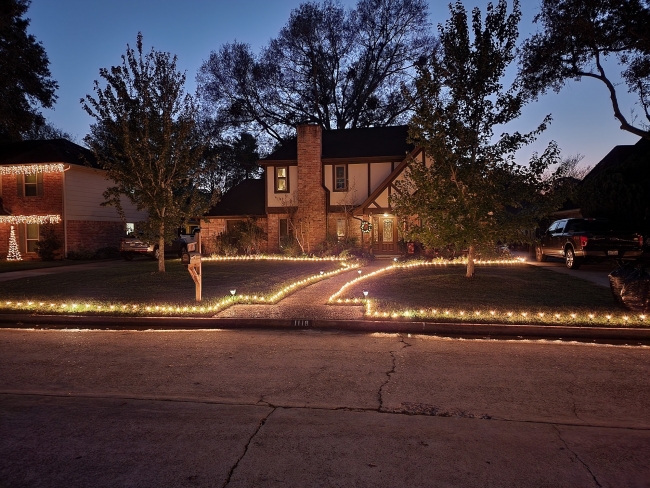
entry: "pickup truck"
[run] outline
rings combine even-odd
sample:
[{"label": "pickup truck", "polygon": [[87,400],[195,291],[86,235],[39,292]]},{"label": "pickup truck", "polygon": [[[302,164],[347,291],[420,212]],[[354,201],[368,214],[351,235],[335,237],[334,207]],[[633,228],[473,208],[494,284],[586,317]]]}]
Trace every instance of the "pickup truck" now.
[{"label": "pickup truck", "polygon": [[563,258],[568,269],[577,269],[585,262],[596,262],[611,259],[622,261],[636,260],[642,255],[643,237],[638,234],[621,228],[613,222],[603,219],[579,219],[565,219],[554,221],[541,237],[540,242],[536,249],[536,260],[540,262],[545,261],[547,257]]},{"label": "pickup truck", "polygon": [[[138,256],[147,256],[157,260],[159,257],[159,248],[158,244],[150,244],[132,235],[120,239],[120,254],[125,260],[129,261]],[[195,243],[195,234],[181,234],[170,244],[165,244],[164,253],[175,253],[180,257],[184,252],[188,250],[188,244]]]}]

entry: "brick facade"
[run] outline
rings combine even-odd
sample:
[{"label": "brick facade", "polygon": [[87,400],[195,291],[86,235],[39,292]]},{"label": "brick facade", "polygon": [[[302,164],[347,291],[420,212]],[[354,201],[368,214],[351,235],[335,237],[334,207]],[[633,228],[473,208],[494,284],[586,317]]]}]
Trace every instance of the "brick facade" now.
[{"label": "brick facade", "polygon": [[[230,217],[226,218],[212,217],[200,220],[201,234],[201,240],[202,254],[209,255],[216,252],[216,238],[221,234],[227,230],[227,220],[244,220],[248,217],[241,216],[243,217]],[[268,221],[271,219],[263,218],[257,218],[256,221],[257,226],[261,227],[268,236]],[[269,252],[273,252],[268,244],[271,239],[267,239],[266,245],[263,245],[260,251],[264,253]]]},{"label": "brick facade", "polygon": [[[14,215],[59,215],[63,219],[63,184],[64,174],[57,172],[42,174],[43,182],[42,195],[18,197],[18,176],[14,174],[0,175],[2,179],[0,186],[2,190],[2,200],[4,208]],[[24,239],[20,240],[20,235],[24,233],[24,224],[13,224],[21,255],[24,260],[32,260],[39,259],[38,254],[26,252]],[[0,224],[0,259],[6,258],[8,252],[10,233],[12,224]],[[52,225],[61,242],[64,243],[64,226],[62,222],[58,224],[44,224],[40,227]],[[63,246],[57,254],[59,258],[63,258]]]},{"label": "brick facade", "polygon": [[125,235],[125,227],[123,222],[70,220],[66,222],[67,240],[67,247],[68,251],[78,252],[87,251],[94,252],[102,248],[110,247],[119,248],[120,239]]},{"label": "brick facade", "polygon": [[298,209],[294,222],[298,229],[298,233],[307,253],[315,250],[317,246],[326,240],[327,232],[327,191],[323,185],[323,169],[321,157],[322,151],[322,130],[320,126],[314,125],[304,125],[297,128],[298,135],[297,142],[298,185],[297,189],[298,199]]}]

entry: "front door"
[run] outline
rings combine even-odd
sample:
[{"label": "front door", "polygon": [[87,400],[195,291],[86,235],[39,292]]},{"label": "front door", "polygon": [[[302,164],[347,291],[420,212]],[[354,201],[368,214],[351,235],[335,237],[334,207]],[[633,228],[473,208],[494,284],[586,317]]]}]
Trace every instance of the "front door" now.
[{"label": "front door", "polygon": [[395,253],[397,250],[397,236],[396,219],[392,216],[373,216],[373,251],[377,254],[385,254]]}]

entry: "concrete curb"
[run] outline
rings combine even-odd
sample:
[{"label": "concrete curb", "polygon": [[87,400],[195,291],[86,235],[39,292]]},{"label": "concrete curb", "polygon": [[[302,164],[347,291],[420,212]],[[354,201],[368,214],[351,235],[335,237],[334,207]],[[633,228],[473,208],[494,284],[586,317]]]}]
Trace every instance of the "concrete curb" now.
[{"label": "concrete curb", "polygon": [[404,321],[344,320],[307,320],[243,318],[122,317],[62,315],[0,314],[0,328],[47,329],[97,329],[120,330],[186,330],[209,329],[239,329],[336,330],[340,331],[425,334],[445,337],[464,338],[531,339],[622,342],[629,341],[650,343],[650,328],[617,328],[492,324],[447,323]]}]

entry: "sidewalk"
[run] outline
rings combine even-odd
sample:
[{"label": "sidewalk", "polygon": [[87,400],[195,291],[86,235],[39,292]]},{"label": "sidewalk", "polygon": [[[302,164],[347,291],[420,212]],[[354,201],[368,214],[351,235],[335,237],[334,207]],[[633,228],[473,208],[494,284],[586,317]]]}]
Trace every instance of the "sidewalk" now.
[{"label": "sidewalk", "polygon": [[0,282],[24,278],[31,278],[39,276],[88,270],[93,269],[109,267],[118,267],[125,266],[129,264],[127,261],[115,259],[111,259],[109,260],[99,261],[88,263],[83,263],[66,266],[53,267],[49,268],[41,268],[29,270],[15,271],[0,273]]}]

